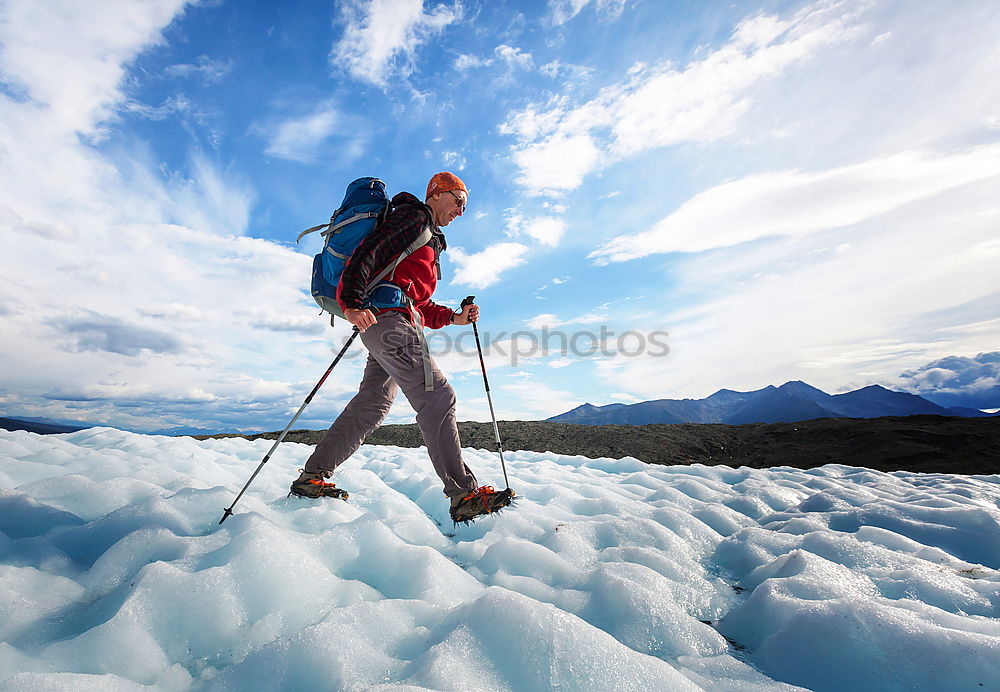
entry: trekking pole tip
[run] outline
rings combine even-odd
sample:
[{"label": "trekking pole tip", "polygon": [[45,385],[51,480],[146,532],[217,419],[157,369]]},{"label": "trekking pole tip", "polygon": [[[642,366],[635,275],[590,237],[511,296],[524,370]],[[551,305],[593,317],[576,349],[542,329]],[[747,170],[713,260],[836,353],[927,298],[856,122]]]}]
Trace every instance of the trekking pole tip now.
[{"label": "trekking pole tip", "polygon": [[233,513],[232,511],[232,507],[228,508],[226,508],[222,517],[219,522],[220,526],[230,515],[231,517]]}]

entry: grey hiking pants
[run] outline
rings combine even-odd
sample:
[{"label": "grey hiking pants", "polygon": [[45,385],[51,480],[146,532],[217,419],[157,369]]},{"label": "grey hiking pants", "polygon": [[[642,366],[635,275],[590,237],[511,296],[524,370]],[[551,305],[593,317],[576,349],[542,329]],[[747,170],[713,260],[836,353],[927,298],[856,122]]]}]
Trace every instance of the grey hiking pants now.
[{"label": "grey hiking pants", "polygon": [[444,493],[449,497],[462,496],[476,489],[477,483],[475,476],[462,460],[455,410],[456,397],[452,388],[436,365],[431,361],[434,391],[425,391],[424,357],[415,327],[400,312],[387,312],[377,316],[377,323],[359,335],[369,354],[359,390],[336,419],[305,464],[307,472],[333,471],[359,448],[366,436],[378,427],[389,412],[397,391],[401,389],[416,413],[416,421],[434,468],[444,484]]}]

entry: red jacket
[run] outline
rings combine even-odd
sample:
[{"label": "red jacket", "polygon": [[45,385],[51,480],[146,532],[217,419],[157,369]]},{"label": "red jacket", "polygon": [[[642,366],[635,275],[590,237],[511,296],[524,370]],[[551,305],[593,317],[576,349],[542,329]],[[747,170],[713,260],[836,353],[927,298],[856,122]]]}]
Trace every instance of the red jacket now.
[{"label": "red jacket", "polygon": [[[434,222],[432,210],[410,193],[402,192],[392,198],[393,211],[354,251],[342,274],[337,291],[337,299],[342,309],[363,307],[365,289],[372,278],[389,265],[429,226],[433,234],[431,242],[415,251],[401,262],[393,274],[385,279],[400,287],[413,302],[426,327],[439,328],[450,324],[453,312],[450,308],[431,301],[439,275],[439,254],[447,248],[444,236]],[[401,311],[409,317],[409,310],[402,308],[388,308]]]}]

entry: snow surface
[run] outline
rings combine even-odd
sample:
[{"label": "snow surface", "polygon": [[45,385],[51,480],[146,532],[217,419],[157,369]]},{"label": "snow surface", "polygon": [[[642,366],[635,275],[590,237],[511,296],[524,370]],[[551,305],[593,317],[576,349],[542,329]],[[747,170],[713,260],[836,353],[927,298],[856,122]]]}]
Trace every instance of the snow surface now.
[{"label": "snow surface", "polygon": [[[365,446],[338,471],[337,482],[351,492],[351,502],[286,499],[286,488],[311,449],[303,444],[282,444],[225,524],[217,521],[272,443],[144,436],[107,428],[54,436],[0,431],[0,687],[4,690],[203,690],[507,689],[522,690],[887,690],[997,690],[1000,676],[1000,476],[889,474],[834,464],[811,470],[648,465],[634,459],[611,460],[517,451],[506,455],[511,482],[522,500],[504,515],[455,528],[424,450]],[[503,485],[496,454],[468,449],[465,456],[482,481]]]}]

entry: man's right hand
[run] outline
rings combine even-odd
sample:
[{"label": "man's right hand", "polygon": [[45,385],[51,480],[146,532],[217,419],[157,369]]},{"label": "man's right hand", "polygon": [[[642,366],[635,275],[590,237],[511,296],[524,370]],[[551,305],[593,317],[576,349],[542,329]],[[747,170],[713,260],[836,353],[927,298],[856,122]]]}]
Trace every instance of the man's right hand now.
[{"label": "man's right hand", "polygon": [[354,309],[348,308],[344,310],[344,317],[363,334],[368,328],[376,324],[376,318],[370,310],[366,309]]}]

